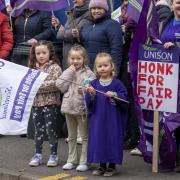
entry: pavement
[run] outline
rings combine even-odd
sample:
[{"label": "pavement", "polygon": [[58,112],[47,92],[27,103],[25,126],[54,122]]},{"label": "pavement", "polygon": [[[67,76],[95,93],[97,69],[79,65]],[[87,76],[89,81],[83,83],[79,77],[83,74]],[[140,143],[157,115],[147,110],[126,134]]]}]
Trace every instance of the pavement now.
[{"label": "pavement", "polygon": [[[91,174],[92,170],[85,172],[76,172],[76,170],[66,171],[62,170],[62,166],[66,163],[68,149],[67,145],[64,141],[64,139],[60,139],[59,142],[58,152],[59,158],[59,166],[51,168],[46,166],[47,161],[49,156],[49,147],[47,142],[44,143],[43,150],[44,148],[43,155],[43,164],[38,167],[29,167],[28,165],[29,161],[34,154],[34,141],[26,138],[22,138],[18,136],[5,136],[0,139],[0,180],[97,180],[103,180],[107,177],[100,176],[96,177]],[[107,179],[122,180],[180,180],[180,174],[173,172],[167,172],[151,173],[151,165],[144,162],[142,157],[134,156],[129,155],[129,151],[125,150],[124,153],[124,160],[122,166],[118,165],[117,168],[119,172],[117,176],[111,177]],[[94,169],[97,165],[93,164],[90,169]],[[82,145],[78,145],[79,151],[81,146]]]}]

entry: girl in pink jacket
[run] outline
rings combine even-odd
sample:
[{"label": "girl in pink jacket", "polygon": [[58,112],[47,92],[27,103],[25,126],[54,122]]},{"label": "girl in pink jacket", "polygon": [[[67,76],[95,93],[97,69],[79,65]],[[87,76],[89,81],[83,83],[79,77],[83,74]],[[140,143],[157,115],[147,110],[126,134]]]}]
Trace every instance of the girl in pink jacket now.
[{"label": "girl in pink jacket", "polygon": [[[77,171],[85,171],[89,169],[89,168],[86,162],[87,152],[87,131],[86,108],[82,88],[74,83],[85,85],[85,83],[95,78],[94,73],[86,66],[87,62],[87,56],[86,51],[83,47],[79,45],[74,45],[70,50],[68,54],[68,62],[70,66],[64,71],[60,77],[56,82],[56,85],[60,90],[64,94],[61,107],[61,112],[65,114],[68,131],[68,137],[69,141],[68,142],[69,150],[67,163],[63,167],[64,170],[70,170],[76,168]],[[80,160],[78,163],[77,154],[77,145],[76,141],[77,137],[77,127],[79,127],[80,135],[82,138],[82,150]]]}]

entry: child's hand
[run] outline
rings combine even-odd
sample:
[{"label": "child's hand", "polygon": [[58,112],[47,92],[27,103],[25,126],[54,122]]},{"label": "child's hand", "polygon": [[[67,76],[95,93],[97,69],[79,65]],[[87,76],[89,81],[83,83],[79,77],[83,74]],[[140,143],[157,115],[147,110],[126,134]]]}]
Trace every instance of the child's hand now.
[{"label": "child's hand", "polygon": [[79,94],[83,94],[83,93],[85,90],[86,89],[80,86],[79,88],[78,86],[78,92]]},{"label": "child's hand", "polygon": [[76,71],[76,67],[72,64],[69,68],[73,71]]},{"label": "child's hand", "polygon": [[95,93],[95,89],[91,86],[87,86],[86,89],[87,92],[94,94]]},{"label": "child's hand", "polygon": [[114,92],[110,91],[109,91],[105,93],[105,96],[109,97],[113,97],[114,96]]}]

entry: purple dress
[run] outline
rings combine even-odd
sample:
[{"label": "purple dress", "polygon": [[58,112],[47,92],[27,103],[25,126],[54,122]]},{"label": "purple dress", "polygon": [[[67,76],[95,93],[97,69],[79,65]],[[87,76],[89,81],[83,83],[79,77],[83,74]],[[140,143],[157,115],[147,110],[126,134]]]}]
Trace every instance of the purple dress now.
[{"label": "purple dress", "polygon": [[[112,99],[103,95],[103,94],[97,92],[94,98],[88,93],[86,93],[86,99],[88,111],[88,123],[89,128],[88,133],[88,144],[87,161],[90,163],[110,163],[121,164],[123,157],[123,148],[124,134],[125,124],[127,112],[127,107],[123,105],[119,105]],[[96,89],[104,92],[111,91],[116,92],[118,97],[123,99],[127,99],[127,93],[126,89],[120,80],[114,79],[110,84],[106,86],[102,86],[99,81],[99,79],[96,79],[91,82],[91,85]]]}]

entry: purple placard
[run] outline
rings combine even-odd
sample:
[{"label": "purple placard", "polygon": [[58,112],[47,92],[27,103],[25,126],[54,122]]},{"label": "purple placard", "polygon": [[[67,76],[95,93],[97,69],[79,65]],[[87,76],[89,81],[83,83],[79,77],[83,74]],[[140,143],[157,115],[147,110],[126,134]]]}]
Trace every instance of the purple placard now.
[{"label": "purple placard", "polygon": [[40,71],[35,71],[31,69],[29,69],[27,73],[22,80],[17,91],[13,105],[10,117],[11,120],[13,120],[21,122],[22,120],[24,111],[26,106],[27,100],[28,98],[33,85],[34,85],[35,80],[37,79],[40,74]]},{"label": "purple placard", "polygon": [[174,47],[169,49],[165,49],[162,45],[142,45],[142,43],[139,47],[139,60],[148,61],[164,62],[167,63],[175,63],[179,64],[179,51],[178,47]]}]

